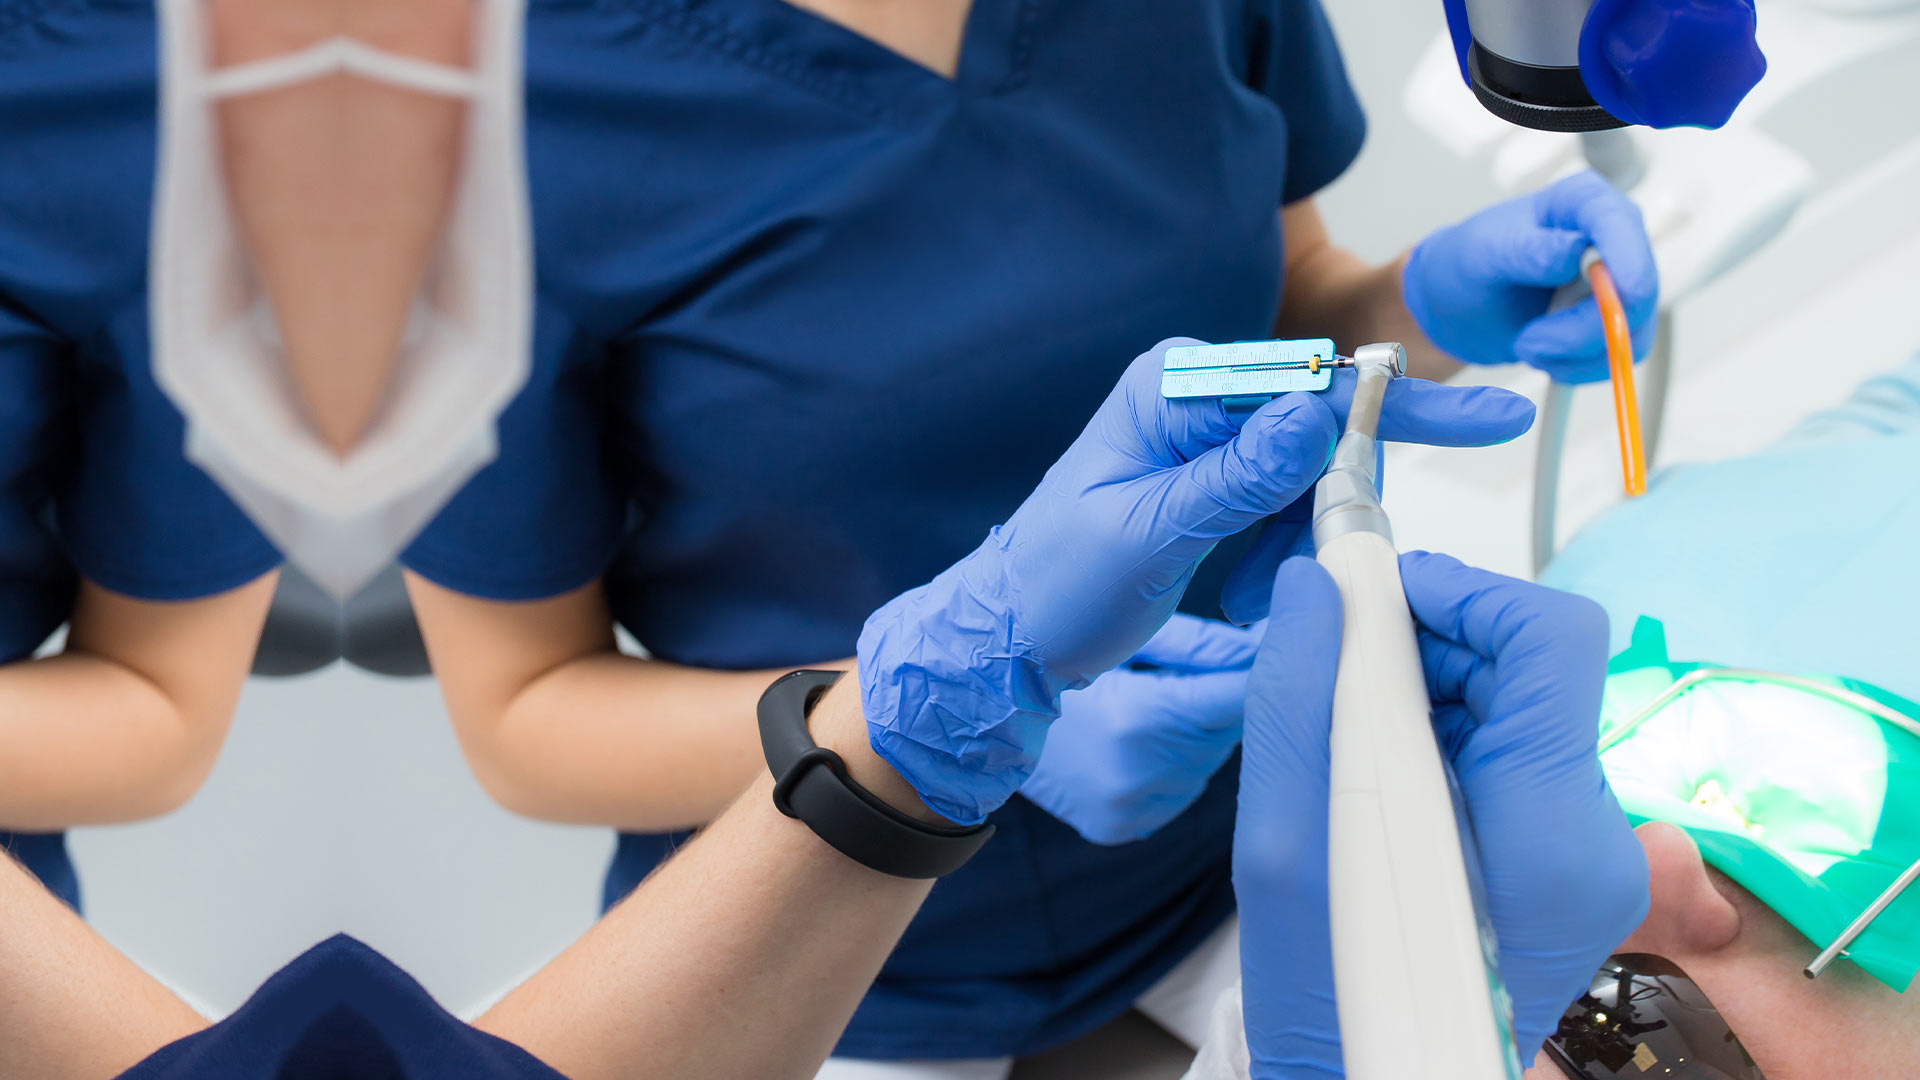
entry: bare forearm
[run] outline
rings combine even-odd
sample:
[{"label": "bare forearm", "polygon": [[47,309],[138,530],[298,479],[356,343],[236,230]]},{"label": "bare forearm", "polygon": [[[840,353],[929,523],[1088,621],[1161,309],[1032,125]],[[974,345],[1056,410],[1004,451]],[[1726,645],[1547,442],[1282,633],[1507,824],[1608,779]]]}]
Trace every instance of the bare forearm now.
[{"label": "bare forearm", "polygon": [[[653,1075],[713,1080],[803,1080],[814,1075],[931,885],[882,875],[848,860],[771,805],[771,780],[762,767],[759,778],[724,814],[573,947],[476,1022],[479,1027],[516,1042],[575,1080]],[[812,723],[817,740],[841,753],[856,779],[892,804],[930,818],[906,785],[869,749],[856,686],[849,678],[820,702]]]},{"label": "bare forearm", "polygon": [[0,855],[0,969],[0,1076],[58,1080],[99,1080],[118,1075],[164,1045],[206,1027],[206,1021],[106,943],[11,860]]},{"label": "bare forearm", "polygon": [[475,775],[496,800],[517,813],[549,820],[654,832],[694,827],[714,820],[762,768],[756,722],[757,699],[782,670],[717,671],[625,656],[615,646],[612,616],[598,582],[552,597],[522,602],[489,601],[455,592],[410,572],[406,582],[454,724]]},{"label": "bare forearm", "polygon": [[1411,375],[1440,381],[1454,373],[1461,365],[1429,342],[1405,305],[1401,283],[1407,255],[1377,266],[1332,243],[1310,202],[1283,210],[1283,229],[1289,251],[1275,335],[1282,337],[1331,337],[1344,349],[1374,341],[1399,341],[1407,347]]},{"label": "bare forearm", "polygon": [[190,601],[148,601],[117,594],[83,580],[74,608],[65,652],[49,658],[0,666],[0,828],[29,831],[141,819],[168,812],[187,800],[211,770],[228,729],[277,580],[275,572],[226,592]]},{"label": "bare forearm", "polygon": [[646,832],[695,827],[714,820],[763,768],[755,710],[761,693],[783,670],[736,672],[699,669],[605,652],[562,665],[528,686],[509,706],[490,742],[485,764],[474,763],[485,784],[505,805],[527,816]]},{"label": "bare forearm", "polygon": [[0,668],[0,795],[0,828],[24,831],[50,831],[78,825],[132,821],[163,814],[183,803],[205,778],[217,755],[226,724],[190,724],[174,701],[154,683],[119,663],[96,656],[70,652],[38,661],[26,661]]}]

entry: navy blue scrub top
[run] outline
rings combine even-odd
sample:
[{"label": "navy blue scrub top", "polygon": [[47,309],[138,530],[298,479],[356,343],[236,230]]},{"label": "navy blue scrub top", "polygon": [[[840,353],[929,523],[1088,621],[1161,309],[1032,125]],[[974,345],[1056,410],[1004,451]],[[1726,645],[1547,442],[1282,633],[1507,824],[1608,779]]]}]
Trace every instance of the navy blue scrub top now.
[{"label": "navy blue scrub top", "polygon": [[[196,599],[239,586],[272,569],[280,560],[273,548],[205,474],[184,457],[184,421],[151,378],[145,289],[156,139],[156,32],[152,0],[0,0],[0,664],[27,658],[71,613],[77,573],[111,590],[146,600]],[[0,834],[0,842],[57,894],[77,908],[79,887],[61,834]]]},{"label": "navy blue scrub top", "polygon": [[[501,452],[410,547],[405,564],[450,589],[503,601],[553,596],[604,575],[612,613],[658,658],[722,670],[802,665],[849,656],[867,615],[969,551],[1031,491],[1135,356],[1169,335],[1228,341],[1269,335],[1281,290],[1277,207],[1313,194],[1347,168],[1363,141],[1364,119],[1316,0],[974,0],[957,77],[949,81],[852,32],[777,0],[534,0],[529,17],[527,116],[539,294],[533,379],[500,421]],[[1070,1039],[1119,1013],[1231,912],[1229,853],[1236,770],[1229,767],[1192,811],[1146,842],[1100,849],[1019,798],[993,817],[1000,833],[966,868],[938,884],[839,1045],[839,1054],[875,1058],[980,1057],[1029,1052]],[[606,882],[609,903],[633,888],[677,838],[624,835]]]},{"label": "navy blue scrub top", "polygon": [[419,984],[372,949],[341,934],[319,944],[275,974],[237,1012],[205,1030],[167,1045],[123,1074],[118,1080],[562,1080],[562,1075],[517,1046],[466,1025],[441,1008]]}]

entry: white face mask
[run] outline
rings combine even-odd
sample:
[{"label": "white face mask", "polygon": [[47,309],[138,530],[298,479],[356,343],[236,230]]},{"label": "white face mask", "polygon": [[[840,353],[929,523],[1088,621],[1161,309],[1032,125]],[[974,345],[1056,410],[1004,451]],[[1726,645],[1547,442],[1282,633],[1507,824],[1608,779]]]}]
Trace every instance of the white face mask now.
[{"label": "white face mask", "polygon": [[[532,242],[522,137],[522,0],[477,0],[472,70],[401,57],[341,36],[285,56],[209,71],[204,0],[162,0],[162,120],[149,279],[155,377],[188,421],[187,455],[210,474],[294,563],[342,600],[383,570],[433,515],[496,452],[495,421],[528,377],[532,317]],[[217,102],[343,72],[404,88],[466,100],[464,156],[447,226],[417,296],[390,381],[372,423],[346,459],[335,457],[311,426],[281,354],[266,294],[253,268],[228,200],[217,127]]]}]

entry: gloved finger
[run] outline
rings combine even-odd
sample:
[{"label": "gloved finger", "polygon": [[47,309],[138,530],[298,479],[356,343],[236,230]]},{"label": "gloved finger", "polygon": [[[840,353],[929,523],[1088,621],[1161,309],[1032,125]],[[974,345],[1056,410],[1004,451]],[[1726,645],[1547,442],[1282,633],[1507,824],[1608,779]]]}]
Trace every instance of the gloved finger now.
[{"label": "gloved finger", "polygon": [[[1094,418],[1103,443],[1150,467],[1166,467],[1192,460],[1227,441],[1293,395],[1279,397],[1250,414],[1228,410],[1220,400],[1168,400],[1160,394],[1167,348],[1204,343],[1187,337],[1164,340],[1134,361]],[[1382,439],[1445,446],[1483,446],[1509,441],[1531,427],[1534,406],[1525,397],[1494,387],[1459,387],[1403,377],[1391,385],[1383,405],[1379,434]],[[1330,388],[1316,395],[1334,411],[1336,425],[1343,427],[1358,375],[1350,369],[1335,370]]]},{"label": "gloved finger", "polygon": [[1232,874],[1241,913],[1241,951],[1247,1041],[1256,1077],[1320,1075],[1341,1062],[1328,922],[1327,843],[1331,709],[1342,622],[1339,595],[1329,575],[1310,559],[1292,559],[1281,565],[1272,586],[1273,620],[1249,681]]},{"label": "gloved finger", "polygon": [[[1526,432],[1534,420],[1534,405],[1527,397],[1500,388],[1485,386],[1457,386],[1413,378],[1398,378],[1387,386],[1377,434],[1383,440],[1451,447],[1487,446],[1506,442]],[[1349,368],[1336,371],[1331,387],[1319,395],[1333,413],[1337,426],[1344,429],[1358,375]]]},{"label": "gloved finger", "polygon": [[[1577,344],[1562,342],[1549,345],[1547,349],[1537,351],[1527,343],[1515,348],[1515,360],[1549,374],[1557,382],[1575,385],[1585,385],[1608,380],[1611,374],[1610,355],[1597,329],[1591,340]],[[1636,355],[1636,361],[1645,357]]]},{"label": "gloved finger", "polygon": [[1492,659],[1422,627],[1418,632],[1417,638],[1430,699],[1437,708],[1453,704],[1464,704],[1474,715],[1487,715],[1496,683],[1495,667]]},{"label": "gloved finger", "polygon": [[1313,550],[1311,531],[1307,526],[1310,515],[1310,499],[1303,498],[1267,522],[1261,534],[1230,572],[1222,587],[1220,602],[1222,615],[1232,623],[1247,625],[1267,617],[1275,576],[1281,563],[1295,555],[1311,555]]},{"label": "gloved finger", "polygon": [[1194,673],[1161,670],[1131,673],[1137,680],[1126,692],[1149,699],[1160,716],[1183,730],[1217,738],[1223,746],[1239,741],[1247,692],[1248,670],[1243,668]]},{"label": "gloved finger", "polygon": [[[1432,721],[1436,737],[1444,758],[1450,763],[1457,762],[1463,753],[1468,740],[1478,726],[1468,706],[1458,701],[1445,702],[1435,699]],[[1446,648],[1458,648],[1447,644]]]},{"label": "gloved finger", "polygon": [[1541,653],[1606,657],[1607,623],[1604,609],[1582,597],[1465,565],[1451,556],[1416,551],[1403,554],[1400,560],[1403,583],[1411,611],[1419,623],[1441,637],[1507,666],[1521,664]]},{"label": "gloved finger", "polygon": [[1658,302],[1658,272],[1640,207],[1594,171],[1587,170],[1560,181],[1541,192],[1539,206],[1543,225],[1576,229],[1589,238],[1612,275],[1628,313],[1630,323],[1639,323],[1650,317]]},{"label": "gloved finger", "polygon": [[[1541,316],[1528,323],[1515,340],[1515,354],[1521,361],[1559,375],[1560,371],[1598,369],[1600,379],[1607,374],[1607,350],[1602,319],[1595,300],[1590,297],[1572,306]],[[1652,340],[1651,333],[1656,313],[1649,310],[1640,324],[1630,323],[1636,360],[1644,359]],[[1565,381],[1589,381],[1585,380],[1561,379]]]},{"label": "gloved finger", "polygon": [[1542,226],[1564,228],[1579,228],[1581,209],[1593,201],[1618,192],[1601,174],[1589,167],[1562,178],[1534,193],[1533,200],[1537,220]]},{"label": "gloved finger", "polygon": [[1339,432],[1332,412],[1315,394],[1290,393],[1260,407],[1232,440],[1159,477],[1166,490],[1155,524],[1184,540],[1215,539],[1236,533],[1291,504],[1311,487],[1328,465]]},{"label": "gloved finger", "polygon": [[1171,671],[1204,672],[1243,669],[1251,665],[1260,641],[1261,631],[1216,620],[1176,612],[1133,657],[1133,662]]},{"label": "gloved finger", "polygon": [[[1560,753],[1586,755],[1589,743],[1580,731],[1548,732],[1522,725],[1501,726],[1487,738],[1477,739],[1484,718],[1490,721],[1513,708],[1502,700],[1501,690],[1509,685],[1497,661],[1424,630],[1419,633],[1419,646],[1430,697],[1434,704],[1434,729],[1447,758],[1467,770],[1476,769],[1488,756],[1507,752],[1517,740],[1533,738],[1536,743]],[[1582,774],[1587,773],[1586,760],[1569,762]],[[1597,732],[1597,706],[1593,711],[1596,720],[1592,730]],[[1569,677],[1579,679],[1576,673],[1568,672]]]},{"label": "gloved finger", "polygon": [[[1433,706],[1433,726],[1445,757],[1463,771],[1474,771],[1491,754],[1505,752],[1518,737],[1537,736],[1536,741],[1562,755],[1585,753],[1584,743],[1577,738],[1565,738],[1560,731],[1527,730],[1524,725],[1505,725],[1486,738],[1478,738],[1484,718],[1490,721],[1500,714],[1501,670],[1495,661],[1422,629],[1417,639]],[[1585,773],[1584,764],[1574,771]]]},{"label": "gloved finger", "polygon": [[1580,259],[1591,243],[1585,233],[1575,229],[1540,226],[1507,236],[1502,243],[1486,252],[1487,268],[1495,279],[1509,284],[1554,289],[1580,278]]}]

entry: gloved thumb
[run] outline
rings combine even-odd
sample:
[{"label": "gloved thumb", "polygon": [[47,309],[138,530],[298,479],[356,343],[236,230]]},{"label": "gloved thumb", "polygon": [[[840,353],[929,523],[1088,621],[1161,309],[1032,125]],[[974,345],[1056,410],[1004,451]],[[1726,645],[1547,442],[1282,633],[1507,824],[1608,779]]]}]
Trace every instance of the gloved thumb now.
[{"label": "gloved thumb", "polygon": [[1338,435],[1337,419],[1327,404],[1311,393],[1290,393],[1265,404],[1249,418],[1234,439],[1165,474],[1167,511],[1162,518],[1187,538],[1217,539],[1235,533],[1288,506],[1311,488],[1329,463]]}]

